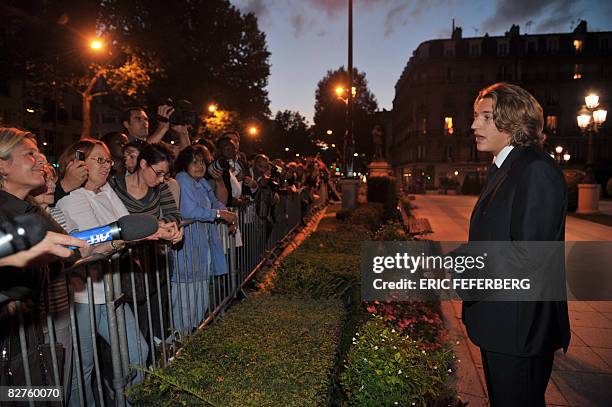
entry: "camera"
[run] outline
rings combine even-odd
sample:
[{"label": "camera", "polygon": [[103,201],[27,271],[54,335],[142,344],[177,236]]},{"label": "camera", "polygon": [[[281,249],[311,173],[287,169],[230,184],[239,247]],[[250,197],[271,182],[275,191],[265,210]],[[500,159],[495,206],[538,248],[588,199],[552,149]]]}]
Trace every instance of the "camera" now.
[{"label": "camera", "polygon": [[[170,98],[165,99],[161,100],[160,105],[165,105],[173,107],[175,110],[170,116],[169,120],[171,125],[191,125],[195,127],[197,124],[197,115],[193,108],[193,106],[191,102],[187,100],[180,100],[174,101]],[[158,121],[163,121],[166,119],[158,116]]]},{"label": "camera", "polygon": [[219,158],[211,163],[210,166],[213,170],[226,170],[231,168],[233,164],[232,161],[224,158]]}]

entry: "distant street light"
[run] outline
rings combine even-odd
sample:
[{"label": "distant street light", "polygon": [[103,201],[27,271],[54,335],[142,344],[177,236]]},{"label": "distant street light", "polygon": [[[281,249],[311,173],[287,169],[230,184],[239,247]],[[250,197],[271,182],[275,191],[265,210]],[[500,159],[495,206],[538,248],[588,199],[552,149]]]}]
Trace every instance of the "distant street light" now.
[{"label": "distant street light", "polygon": [[104,43],[99,39],[95,39],[90,42],[90,48],[96,51],[98,51],[102,49],[104,45]]},{"label": "distant street light", "polygon": [[557,146],[555,149],[555,151],[557,154],[561,154],[563,151],[563,147],[561,146]]},{"label": "distant street light", "polygon": [[214,114],[215,113],[217,109],[217,105],[213,103],[212,103],[208,105],[208,110],[209,112]]},{"label": "distant street light", "polygon": [[288,152],[290,149],[287,147],[285,147],[285,151]]},{"label": "distant street light", "polygon": [[334,132],[330,129],[329,128],[326,132],[327,135],[332,135],[333,133]]},{"label": "distant street light", "polygon": [[571,156],[569,153],[565,153],[563,156],[563,160],[567,163],[570,160]]},{"label": "distant street light", "polygon": [[256,126],[252,125],[253,126],[249,126],[248,131],[248,133],[252,136],[256,136],[258,134],[259,130]]}]

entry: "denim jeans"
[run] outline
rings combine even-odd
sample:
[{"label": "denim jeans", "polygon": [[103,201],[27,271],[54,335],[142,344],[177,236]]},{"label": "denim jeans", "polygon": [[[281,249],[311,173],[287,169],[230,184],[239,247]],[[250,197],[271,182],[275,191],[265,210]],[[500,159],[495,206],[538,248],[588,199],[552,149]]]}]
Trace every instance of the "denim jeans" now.
[{"label": "denim jeans", "polygon": [[[76,303],[74,304],[78,328],[81,363],[83,367],[84,389],[86,405],[91,406],[95,405],[94,395],[91,382],[94,365],[94,351],[92,341],[92,336],[89,312],[89,304]],[[126,328],[128,344],[129,358],[129,364],[145,366],[149,350],[144,337],[141,333],[136,331],[136,328],[134,316],[129,306],[123,305],[118,308],[118,311],[123,311],[125,315]],[[95,304],[94,307],[96,332],[108,343],[110,343],[110,336],[108,324],[107,306],[104,304]],[[74,368],[72,375],[70,406],[78,406],[79,404],[77,375],[79,371],[78,368]],[[144,376],[142,372],[137,371],[135,378],[131,382],[131,384],[136,384],[142,381]],[[141,356],[139,358],[137,341],[140,336]],[[97,378],[98,382],[103,378]]]}]

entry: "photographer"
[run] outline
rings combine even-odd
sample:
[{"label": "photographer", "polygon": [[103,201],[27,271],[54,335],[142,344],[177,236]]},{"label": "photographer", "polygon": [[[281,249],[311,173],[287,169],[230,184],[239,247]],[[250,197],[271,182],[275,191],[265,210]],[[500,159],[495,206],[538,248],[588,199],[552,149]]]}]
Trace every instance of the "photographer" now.
[{"label": "photographer", "polygon": [[216,141],[217,153],[216,159],[208,166],[207,173],[210,178],[218,180],[222,180],[222,182],[217,182],[215,186],[215,194],[220,201],[225,205],[229,207],[239,207],[244,205],[243,200],[240,198],[242,194],[242,186],[236,175],[236,164],[237,146],[231,137],[224,136]]},{"label": "photographer", "polygon": [[122,114],[121,121],[127,133],[128,141],[134,143],[139,143],[147,142],[152,144],[161,142],[166,134],[171,128],[177,132],[180,136],[180,143],[183,148],[190,144],[189,136],[186,125],[193,124],[192,116],[196,117],[194,112],[184,110],[189,102],[181,104],[178,112],[170,98],[165,103],[159,106],[157,110],[157,119],[158,125],[154,133],[149,136],[149,119],[144,109],[139,107],[132,107],[125,110]]}]

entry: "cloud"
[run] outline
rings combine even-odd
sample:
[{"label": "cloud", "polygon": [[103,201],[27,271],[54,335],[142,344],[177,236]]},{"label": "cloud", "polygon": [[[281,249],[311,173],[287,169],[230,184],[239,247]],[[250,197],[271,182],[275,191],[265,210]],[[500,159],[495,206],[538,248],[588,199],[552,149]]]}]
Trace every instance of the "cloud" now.
[{"label": "cloud", "polygon": [[577,19],[581,12],[575,9],[575,2],[568,0],[497,0],[494,14],[483,22],[481,28],[481,32],[486,32],[497,33],[508,30],[512,24],[518,24],[524,27],[526,23],[530,21],[536,23],[535,32],[566,31],[570,28],[568,25],[570,21]]},{"label": "cloud", "polygon": [[239,8],[241,12],[245,13],[253,13],[259,18],[269,15],[269,9],[267,4],[265,0],[237,0],[239,1],[234,1],[235,5]]},{"label": "cloud", "polygon": [[418,21],[422,16],[430,10],[437,7],[447,7],[453,4],[454,0],[427,0],[417,1],[409,3],[404,0],[362,0],[371,6],[383,4],[389,9],[386,15],[384,30],[384,35],[387,37],[391,35],[398,26],[405,26],[412,22]]},{"label": "cloud", "polygon": [[291,24],[293,28],[293,32],[295,37],[297,38],[301,36],[302,35],[305,21],[303,14],[296,14],[291,16]]}]

